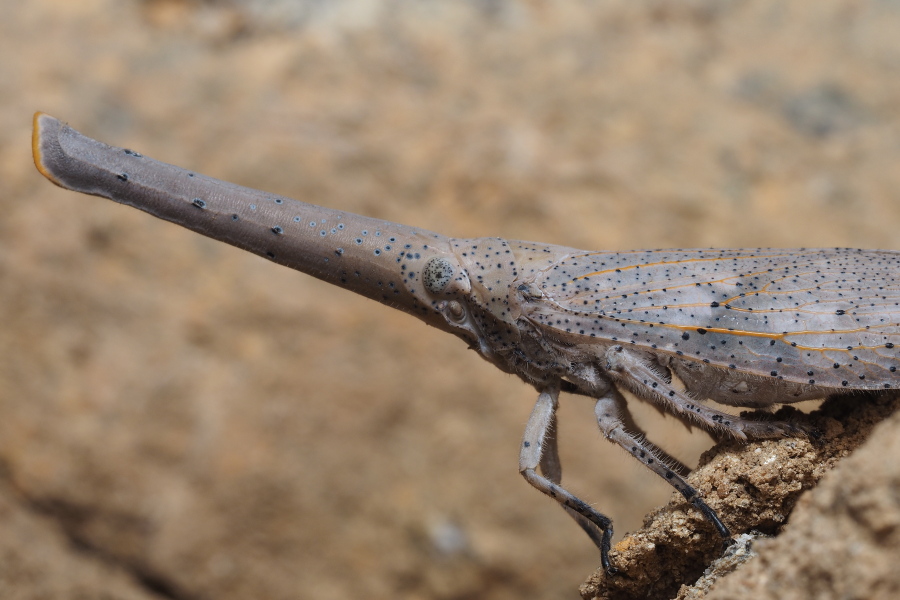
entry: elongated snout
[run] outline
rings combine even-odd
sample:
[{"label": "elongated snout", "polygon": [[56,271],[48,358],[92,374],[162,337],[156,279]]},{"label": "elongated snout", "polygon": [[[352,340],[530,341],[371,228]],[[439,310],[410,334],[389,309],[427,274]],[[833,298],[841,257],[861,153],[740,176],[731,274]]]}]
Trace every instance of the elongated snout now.
[{"label": "elongated snout", "polygon": [[85,136],[47,114],[37,113],[34,118],[33,153],[37,169],[55,184],[74,191],[100,196],[144,211],[187,228],[410,313],[434,325],[445,325],[439,302],[425,286],[422,274],[431,258],[451,255],[449,238],[430,231],[322,207],[221,181],[152,159],[132,150],[109,146]]}]

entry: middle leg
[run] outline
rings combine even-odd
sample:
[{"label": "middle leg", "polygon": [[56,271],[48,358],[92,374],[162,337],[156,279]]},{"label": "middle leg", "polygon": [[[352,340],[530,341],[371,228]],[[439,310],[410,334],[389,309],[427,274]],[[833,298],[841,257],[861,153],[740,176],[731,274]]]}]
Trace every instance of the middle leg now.
[{"label": "middle leg", "polygon": [[625,398],[614,388],[596,401],[595,413],[599,427],[606,438],[622,447],[643,464],[661,477],[679,492],[692,505],[699,510],[711,522],[728,546],[732,541],[730,532],[713,509],[708,506],[696,490],[679,474],[654,445],[645,440],[643,435],[627,432],[625,425],[630,419]]}]

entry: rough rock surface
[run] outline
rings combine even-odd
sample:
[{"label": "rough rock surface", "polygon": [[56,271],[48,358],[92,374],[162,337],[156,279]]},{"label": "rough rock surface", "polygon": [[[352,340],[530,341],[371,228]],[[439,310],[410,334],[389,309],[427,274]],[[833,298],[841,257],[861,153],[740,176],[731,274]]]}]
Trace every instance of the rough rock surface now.
[{"label": "rough rock surface", "polygon": [[896,414],[878,427],[862,447],[825,476],[819,486],[801,498],[782,534],[775,539],[759,541],[755,549],[760,555],[713,588],[707,600],[778,598],[787,600],[824,599],[890,599],[900,597],[900,570],[896,567],[900,552],[900,414]]},{"label": "rough rock surface", "polygon": [[[790,587],[804,590],[800,597],[817,598],[821,592],[832,588],[833,597],[844,597],[842,587],[853,588],[855,576],[848,564],[858,551],[863,562],[870,553],[883,559],[860,569],[872,572],[873,583],[881,584],[879,577],[897,576],[887,568],[895,540],[864,547],[861,542],[891,533],[900,519],[900,504],[895,494],[897,466],[885,468],[897,444],[885,444],[881,438],[898,432],[900,417],[892,418],[882,426],[889,432],[867,442],[874,428],[894,413],[900,402],[896,396],[867,397],[859,394],[830,399],[822,407],[807,416],[785,408],[774,416],[794,421],[813,433],[806,439],[769,440],[745,445],[732,442],[718,445],[703,455],[702,464],[688,479],[734,534],[756,532],[771,536],[798,528],[803,534],[791,533],[790,539],[760,540],[752,550],[761,554],[757,560],[749,560],[732,578],[746,582],[747,572],[781,564],[781,578],[776,569],[772,581],[763,579],[756,583],[760,596],[747,593],[746,597],[776,597],[782,588],[779,579],[799,578]],[[680,586],[694,584],[712,560],[722,554],[721,540],[699,513],[679,497],[648,516],[643,529],[629,535],[617,544],[611,558],[620,572],[611,576],[600,570],[582,587],[582,597],[617,600],[703,597]],[[856,457],[831,473],[831,481],[841,487],[847,468],[855,473],[840,496],[818,490],[809,497],[818,514],[818,535],[810,536],[808,516],[787,521],[800,497],[863,443],[862,460]],[[842,513],[855,511],[848,506],[872,513],[851,535],[852,525],[842,521]],[[818,584],[804,588],[804,579],[815,579]],[[800,577],[798,567],[808,572]],[[810,511],[807,505],[799,514]]]}]

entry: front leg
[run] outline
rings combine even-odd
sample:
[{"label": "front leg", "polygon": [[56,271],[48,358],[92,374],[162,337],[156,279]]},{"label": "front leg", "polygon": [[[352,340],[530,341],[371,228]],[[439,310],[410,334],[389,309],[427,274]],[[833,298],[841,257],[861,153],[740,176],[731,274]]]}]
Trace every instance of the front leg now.
[{"label": "front leg", "polygon": [[[599,547],[601,554],[601,566],[609,573],[616,571],[609,562],[609,554],[613,529],[611,520],[560,486],[557,481],[562,477],[558,459],[555,434],[553,430],[558,403],[559,387],[555,385],[541,392],[527,423],[520,452],[519,471],[530,484],[555,500],[577,521]],[[539,475],[536,471],[539,465],[546,476]],[[548,450],[545,458],[544,449]]]},{"label": "front leg", "polygon": [[[557,417],[555,409],[545,432],[544,442],[539,467],[542,474],[554,484],[561,484],[562,469],[558,453],[558,438]],[[574,519],[579,526],[590,538],[598,548],[602,548],[603,542],[603,532],[594,523],[571,508],[562,505],[568,515]]]}]

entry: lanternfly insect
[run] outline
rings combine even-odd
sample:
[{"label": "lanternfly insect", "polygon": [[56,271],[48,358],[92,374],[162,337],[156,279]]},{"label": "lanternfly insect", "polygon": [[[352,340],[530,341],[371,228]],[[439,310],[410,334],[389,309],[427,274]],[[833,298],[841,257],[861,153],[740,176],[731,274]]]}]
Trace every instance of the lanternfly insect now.
[{"label": "lanternfly insect", "polygon": [[[900,360],[900,252],[844,249],[723,249],[591,252],[555,245],[491,238],[461,239],[313,205],[220,181],[89,139],[50,116],[38,112],[34,121],[33,157],[40,172],[59,186],[123,203],[402,310],[465,341],[489,362],[534,386],[539,394],[522,442],[519,467],[528,482],[560,503],[599,546],[602,566],[610,572],[611,520],[562,487],[554,429],[559,391],[592,397],[600,431],[668,482],[711,521],[725,541],[732,535],[714,512],[635,426],[620,390],[626,389],[669,413],[718,435],[746,439],[799,434],[794,426],[781,422],[747,420],[708,406],[706,400],[732,406],[758,408],[822,397],[850,390],[888,390],[900,385],[896,373]],[[684,386],[673,385],[673,373]]]}]

